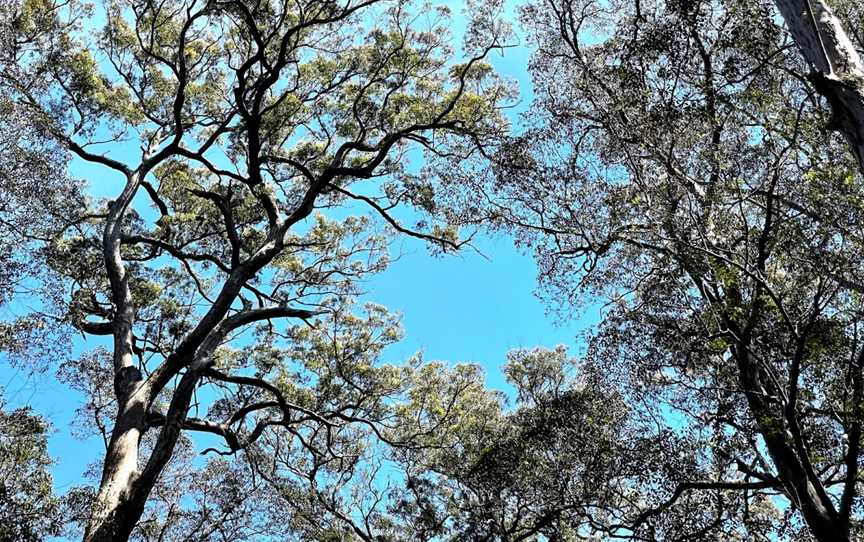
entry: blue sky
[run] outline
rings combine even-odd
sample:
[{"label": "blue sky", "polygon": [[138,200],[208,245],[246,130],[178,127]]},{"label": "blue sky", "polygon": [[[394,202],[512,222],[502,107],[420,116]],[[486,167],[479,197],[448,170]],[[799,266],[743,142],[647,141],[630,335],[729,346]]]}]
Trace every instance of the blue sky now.
[{"label": "blue sky", "polygon": [[[384,362],[396,362],[422,350],[425,359],[480,363],[485,368],[489,386],[504,390],[506,386],[499,369],[508,350],[518,348],[577,343],[576,335],[596,320],[596,313],[564,322],[547,315],[545,305],[536,296],[536,267],[530,255],[519,253],[507,237],[480,237],[476,244],[483,255],[473,251],[437,257],[430,256],[424,244],[416,239],[398,238],[394,249],[402,255],[389,269],[365,283],[366,298],[401,314],[406,338],[387,351]],[[82,398],[55,380],[51,374],[27,374],[0,363],[0,384],[5,385],[7,400],[11,406],[30,405],[51,420],[55,429],[49,441],[49,451],[56,460],[54,471],[55,484],[61,492],[80,481],[85,467],[102,454],[102,444],[96,438],[81,442],[72,436],[69,425]],[[528,50],[518,45],[491,59],[498,72],[518,82],[522,96],[520,106],[511,111],[512,120],[518,124],[518,114],[530,101],[530,86],[527,72]],[[89,180],[95,194],[109,195],[120,186],[106,169],[74,163],[72,172]],[[463,2],[449,2],[457,22],[453,32],[458,36],[461,32],[460,12]],[[508,19],[515,20],[513,2],[507,5]],[[85,346],[81,340],[73,349],[80,351]],[[91,347],[99,343],[91,341],[86,346]]]}]

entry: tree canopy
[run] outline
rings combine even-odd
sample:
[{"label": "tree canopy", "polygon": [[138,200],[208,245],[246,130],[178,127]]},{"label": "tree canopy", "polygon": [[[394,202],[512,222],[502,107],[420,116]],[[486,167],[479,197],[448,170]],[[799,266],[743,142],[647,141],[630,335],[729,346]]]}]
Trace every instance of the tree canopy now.
[{"label": "tree canopy", "polygon": [[[161,519],[178,528],[173,517],[146,519],[147,503],[186,430],[212,433],[225,440],[216,453],[234,453],[262,443],[288,454],[285,473],[276,464],[267,472],[274,485],[291,484],[281,478],[307,478],[305,488],[335,517],[350,517],[329,496],[357,477],[367,440],[401,447],[431,431],[450,413],[410,396],[413,368],[374,367],[380,347],[398,336],[391,319],[378,307],[353,310],[358,281],[388,264],[386,236],[363,217],[333,218],[321,211],[357,202],[377,213],[395,230],[427,240],[439,249],[457,249],[462,242],[443,216],[425,228],[403,227],[390,213],[400,203],[430,209],[437,168],[458,169],[495,142],[508,127],[500,111],[512,96],[511,89],[491,73],[483,59],[502,44],[504,30],[490,17],[479,17],[469,34],[464,62],[455,62],[446,27],[450,11],[404,2],[243,2],[237,1],[107,2],[100,6],[105,25],[97,24],[92,7],[76,2],[25,0],[11,9],[5,22],[11,34],[2,82],[12,108],[54,147],[105,168],[100,182],[112,196],[80,203],[77,216],[42,242],[38,255],[65,293],[53,296],[53,315],[85,334],[111,336],[111,346],[64,365],[63,375],[93,399],[84,407],[107,444],[100,484],[89,506],[85,540],[116,540]],[[438,392],[442,406],[460,400],[467,384]],[[194,398],[206,388],[220,397],[205,407]]]},{"label": "tree canopy", "polygon": [[[855,540],[863,536],[861,485],[864,349],[861,343],[864,103],[860,6],[847,2],[651,1],[542,0],[518,5],[518,21],[499,2],[466,2],[462,10],[405,0],[106,0],[94,6],[77,0],[16,0],[0,11],[0,302],[17,309],[0,327],[0,347],[15,366],[48,371],[83,397],[74,431],[105,443],[88,480],[59,498],[52,494],[43,421],[25,409],[2,415],[0,426],[8,484],[0,503],[0,530],[9,516],[18,540],[66,532],[90,542],[123,540],[516,541],[623,540]],[[470,248],[475,233],[509,235],[538,261],[540,293],[562,319],[601,305],[601,320],[572,354],[565,346],[514,349],[502,368],[511,396],[488,388],[480,365],[426,361],[421,353],[392,363],[387,352],[404,337],[399,317],[362,294],[362,281],[392,265],[392,240],[411,236],[443,256]],[[516,117],[520,89],[496,72],[489,59],[519,42],[530,51],[531,100]],[[456,17],[466,26],[460,44],[452,29]]]}]

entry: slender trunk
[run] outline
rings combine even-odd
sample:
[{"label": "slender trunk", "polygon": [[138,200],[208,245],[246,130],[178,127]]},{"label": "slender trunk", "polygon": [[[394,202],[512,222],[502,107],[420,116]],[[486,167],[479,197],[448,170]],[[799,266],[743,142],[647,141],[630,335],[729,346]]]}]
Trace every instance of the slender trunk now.
[{"label": "slender trunk", "polygon": [[[202,369],[211,361],[211,355],[228,331],[220,326],[243,284],[279,252],[283,231],[246,264],[239,266],[228,279],[212,307],[178,348],[144,381],[134,363],[133,354],[134,344],[133,327],[135,319],[134,305],[120,250],[122,217],[139,183],[139,172],[132,172],[122,195],[111,205],[103,237],[103,252],[115,307],[113,320],[115,391],[118,402],[118,412],[105,460],[102,481],[92,508],[84,542],[126,542],[143,512],[147,499],[174,450]],[[151,400],[184,366],[187,370],[174,390],[165,421],[149,458],[139,458],[140,439],[147,427],[147,410]]]},{"label": "slender trunk", "polygon": [[813,70],[810,76],[815,88],[830,104],[833,113],[830,127],[843,133],[857,159],[860,171],[864,174],[864,65],[856,49],[843,28],[841,21],[837,18],[824,0],[775,0],[777,5],[800,51]]},{"label": "slender trunk", "polygon": [[84,537],[85,542],[126,541],[143,511],[143,500],[134,496],[135,483],[138,476],[139,446],[141,437],[145,429],[147,404],[149,399],[148,387],[143,384],[140,372],[133,363],[135,308],[121,251],[122,222],[129,204],[136,192],[140,182],[139,172],[129,172],[123,192],[110,205],[103,232],[103,257],[111,289],[113,307],[113,355],[114,389],[118,410],[105,458],[100,486],[91,508],[90,518]]}]

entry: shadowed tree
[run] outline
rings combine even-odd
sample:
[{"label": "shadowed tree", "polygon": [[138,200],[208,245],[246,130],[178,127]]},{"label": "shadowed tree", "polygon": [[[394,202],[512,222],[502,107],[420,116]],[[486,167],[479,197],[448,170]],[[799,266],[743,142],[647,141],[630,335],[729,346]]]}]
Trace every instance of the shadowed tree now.
[{"label": "shadowed tree", "polygon": [[[507,127],[499,111],[513,92],[493,75],[484,57],[500,46],[502,31],[490,16],[478,17],[467,33],[464,63],[450,50],[449,10],[397,1],[115,0],[88,9],[73,0],[25,0],[4,7],[4,67],[0,80],[12,107],[41,135],[80,162],[91,162],[89,182],[110,197],[80,205],[78,219],[43,242],[39,255],[65,287],[54,297],[61,317],[84,334],[110,337],[110,349],[87,358],[92,370],[69,371],[86,388],[89,376],[98,376],[103,395],[94,425],[105,434],[106,451],[97,493],[90,504],[85,540],[126,540],[136,527],[184,432],[205,432],[223,439],[220,454],[250,449],[274,434],[337,472],[351,472],[343,447],[362,436],[395,446],[438,427],[422,425],[423,416],[394,418],[395,398],[406,393],[393,369],[372,369],[371,335],[386,332],[378,315],[358,323],[347,312],[359,280],[387,265],[387,244],[368,219],[316,213],[316,209],[369,209],[395,230],[425,240],[440,250],[458,249],[463,243],[446,219],[406,227],[391,213],[400,203],[433,212],[436,171],[461,167],[490,147]],[[330,345],[301,331],[326,326],[333,320],[359,326],[361,351],[341,352],[338,333]],[[286,331],[283,320],[306,322]],[[285,468],[306,469],[291,459]],[[309,352],[295,351],[310,340]]]},{"label": "shadowed tree", "polygon": [[[777,523],[775,537],[840,541],[860,538],[860,472],[864,352],[860,340],[862,180],[844,142],[825,130],[821,97],[808,80],[808,71],[771,3],[719,2],[607,2],[551,0],[524,7],[521,17],[538,49],[530,63],[537,98],[526,118],[528,129],[501,152],[495,176],[472,192],[486,197],[465,213],[470,217],[488,217],[513,230],[537,254],[543,286],[563,309],[601,299],[609,303],[585,358],[633,411],[654,417],[657,435],[666,429],[685,435],[697,465],[711,467],[690,472],[686,480],[660,479],[670,502],[652,512],[590,527],[594,532],[661,540],[669,506],[704,490],[738,492],[739,508],[728,520],[746,526],[750,510],[783,497],[785,521]],[[833,104],[837,121],[848,118]]]}]

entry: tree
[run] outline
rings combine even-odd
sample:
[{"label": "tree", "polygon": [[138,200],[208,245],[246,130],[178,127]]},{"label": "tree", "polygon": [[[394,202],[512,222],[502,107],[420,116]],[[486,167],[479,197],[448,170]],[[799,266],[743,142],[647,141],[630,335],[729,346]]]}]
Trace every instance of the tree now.
[{"label": "tree", "polygon": [[51,463],[46,446],[47,423],[26,407],[13,410],[0,410],[0,498],[0,540],[35,542],[42,540],[47,536],[58,535],[62,526],[59,503],[53,492],[52,479],[49,470]]},{"label": "tree", "polygon": [[[33,253],[57,232],[75,225],[81,216],[80,210],[84,203],[81,184],[65,175],[66,161],[62,151],[46,134],[31,123],[23,109],[17,107],[8,87],[0,85],[0,153],[4,157],[0,166],[0,279],[0,305],[15,316],[12,297],[27,297],[30,291],[39,289],[38,283],[44,285],[45,300],[51,302],[53,288],[49,284],[52,278],[41,260],[32,257]],[[34,361],[29,368],[40,369],[33,356],[40,351],[44,353],[56,337],[47,331],[49,326],[41,314],[19,314],[10,321],[0,322],[0,347],[15,364]],[[13,36],[6,11],[10,6],[4,6],[0,11],[0,31],[5,41]],[[11,46],[0,44],[0,65],[3,69],[12,68]]]},{"label": "tree", "polygon": [[5,321],[0,321],[0,348],[7,360],[17,367],[42,372],[50,369],[44,360],[58,357],[64,351],[65,337],[41,311],[19,313],[17,307],[22,300],[33,301],[32,291],[40,290],[46,303],[52,303],[56,292],[53,277],[40,260],[31,255],[58,231],[74,226],[79,219],[81,205],[84,200],[80,184],[54,172],[64,170],[65,166],[54,145],[31,130],[21,113],[0,88],[0,152],[4,157],[0,169],[0,275],[0,307],[9,315]]},{"label": "tree", "polygon": [[[92,179],[113,192],[109,200],[87,202],[74,220],[42,242],[39,257],[65,287],[55,293],[56,316],[86,335],[110,337],[111,347],[78,360],[80,370],[69,372],[77,385],[109,395],[95,412],[94,426],[106,436],[106,452],[98,489],[89,507],[85,541],[128,540],[143,514],[185,431],[208,433],[225,440],[220,453],[235,453],[278,441],[311,455],[313,474],[351,473],[345,448],[366,437],[397,447],[438,428],[426,424],[425,404],[416,397],[401,407],[416,414],[390,426],[400,398],[413,397],[400,383],[416,381],[391,367],[377,368],[376,333],[393,334],[376,308],[360,321],[349,313],[359,280],[387,265],[386,243],[365,218],[329,219],[315,209],[368,207],[396,230],[448,251],[463,244],[446,220],[409,228],[396,220],[391,210],[401,203],[432,211],[437,168],[455,168],[488,150],[508,126],[498,111],[513,95],[483,60],[501,44],[504,30],[490,17],[479,17],[467,34],[467,61],[456,64],[448,42],[448,11],[397,1],[112,0],[101,4],[105,27],[97,30],[93,11],[76,1],[22,0],[4,11],[4,24],[12,32],[0,81],[12,104],[39,134],[78,160],[102,166],[104,178]],[[284,468],[298,472],[307,464],[292,454]],[[343,325],[358,337],[344,351]],[[279,322],[285,318],[304,323],[285,332]],[[311,331],[326,328],[333,331],[329,343]],[[207,397],[218,397],[203,418]]]},{"label": "tree", "polygon": [[[570,357],[565,347],[550,350],[541,348],[510,351],[504,371],[517,392],[515,409],[489,408],[485,424],[465,427],[466,431],[457,433],[461,445],[436,452],[432,447],[405,452],[410,491],[396,509],[411,525],[422,526],[420,540],[485,541],[638,539],[643,540],[771,540],[781,516],[771,502],[742,498],[742,493],[724,483],[703,481],[714,472],[714,465],[700,462],[700,451],[711,443],[686,437],[671,428],[657,429],[657,413],[628,403],[613,380],[582,359]],[[754,489],[766,488],[763,482],[754,482]]]},{"label": "tree", "polygon": [[[714,533],[730,520],[747,526],[751,511],[783,497],[786,519],[775,536],[837,541],[860,538],[860,471],[864,350],[860,346],[862,180],[843,143],[826,131],[820,100],[770,4],[737,2],[606,2],[551,0],[525,7],[521,15],[537,48],[531,66],[537,99],[527,117],[528,129],[500,153],[495,174],[472,191],[486,196],[472,211],[513,229],[536,252],[546,290],[564,309],[599,298],[610,304],[582,362],[603,374],[632,411],[654,417],[656,434],[669,429],[686,436],[699,469],[680,482],[668,476],[662,483],[671,501],[649,513],[629,517],[622,533],[653,540],[670,504],[706,490],[736,492],[743,501],[731,518],[713,525]],[[601,533],[615,526],[614,522],[592,528]]]}]

